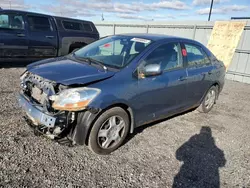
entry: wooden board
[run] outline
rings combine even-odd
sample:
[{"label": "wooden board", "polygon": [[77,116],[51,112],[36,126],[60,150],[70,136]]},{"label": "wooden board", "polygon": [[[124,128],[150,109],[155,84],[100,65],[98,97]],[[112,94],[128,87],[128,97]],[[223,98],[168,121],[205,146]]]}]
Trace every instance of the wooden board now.
[{"label": "wooden board", "polygon": [[228,68],[232,60],[235,51],[237,47],[241,37],[243,31],[246,24],[246,22],[238,21],[216,21],[214,26],[207,46],[211,51],[217,58],[218,59],[223,62],[226,67],[227,68]]}]

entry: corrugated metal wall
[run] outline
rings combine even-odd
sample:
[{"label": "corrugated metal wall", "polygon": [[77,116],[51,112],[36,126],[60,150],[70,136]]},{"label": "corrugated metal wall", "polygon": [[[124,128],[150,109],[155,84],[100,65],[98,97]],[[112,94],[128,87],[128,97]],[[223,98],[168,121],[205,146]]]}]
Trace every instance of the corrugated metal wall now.
[{"label": "corrugated metal wall", "polygon": [[[197,22],[190,21],[186,22],[153,22],[133,24],[129,23],[115,23],[99,22],[95,24],[99,32],[101,37],[109,35],[125,33],[154,33],[171,35],[175,36],[179,36],[196,40],[206,45],[207,45],[211,33],[213,28],[214,22],[203,22],[199,21]],[[236,50],[231,64],[229,68],[227,73],[226,78],[229,79],[246,83],[250,83],[250,56],[249,58],[250,50],[250,21],[248,21],[240,40],[239,44]]]}]

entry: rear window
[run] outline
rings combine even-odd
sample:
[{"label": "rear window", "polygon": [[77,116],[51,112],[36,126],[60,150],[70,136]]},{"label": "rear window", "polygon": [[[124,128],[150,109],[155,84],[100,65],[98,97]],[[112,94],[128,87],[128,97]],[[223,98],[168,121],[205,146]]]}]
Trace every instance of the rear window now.
[{"label": "rear window", "polygon": [[90,32],[94,31],[93,30],[90,24],[84,23],[83,26],[84,31]]},{"label": "rear window", "polygon": [[83,29],[81,29],[81,24],[76,22],[63,21],[63,25],[65,29],[70,30],[75,30],[79,31]]},{"label": "rear window", "polygon": [[63,27],[67,30],[81,31],[88,32],[92,32],[93,30],[90,24],[86,23],[82,23],[84,24],[78,22],[64,21],[66,20],[62,21]]}]

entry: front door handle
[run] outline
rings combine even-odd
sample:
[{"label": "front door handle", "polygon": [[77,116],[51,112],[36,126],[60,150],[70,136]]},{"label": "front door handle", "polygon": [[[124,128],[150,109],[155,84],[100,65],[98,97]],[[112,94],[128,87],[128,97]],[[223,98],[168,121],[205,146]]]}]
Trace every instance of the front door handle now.
[{"label": "front door handle", "polygon": [[187,77],[182,76],[177,80],[182,81],[183,81],[187,80]]},{"label": "front door handle", "polygon": [[46,38],[54,38],[54,36],[46,36]]},{"label": "front door handle", "polygon": [[25,37],[25,34],[19,33],[16,35],[19,37]]}]

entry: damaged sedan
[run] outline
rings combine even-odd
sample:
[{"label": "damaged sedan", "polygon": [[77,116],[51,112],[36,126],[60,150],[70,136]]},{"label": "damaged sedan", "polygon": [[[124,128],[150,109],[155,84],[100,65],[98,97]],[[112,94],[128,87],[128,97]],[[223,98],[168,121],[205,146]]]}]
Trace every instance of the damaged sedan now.
[{"label": "damaged sedan", "polygon": [[201,44],[192,40],[164,35],[144,34],[124,34],[105,37],[66,56],[39,61],[27,66],[27,70],[21,75],[21,90],[18,97],[19,103],[25,112],[25,120],[34,129],[36,133],[56,140],[65,139],[69,140],[72,145],[86,145],[94,152],[98,154],[108,154],[115,150],[122,144],[129,133],[133,133],[136,127],[186,111],[192,108],[198,108],[202,112],[209,112],[215,103],[224,85],[225,67],[208,49]]}]

